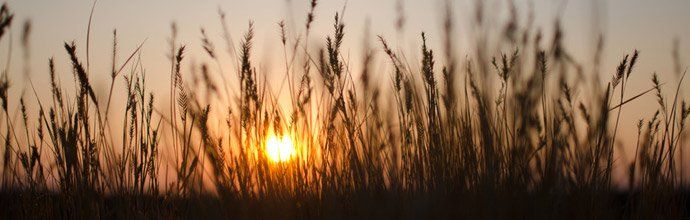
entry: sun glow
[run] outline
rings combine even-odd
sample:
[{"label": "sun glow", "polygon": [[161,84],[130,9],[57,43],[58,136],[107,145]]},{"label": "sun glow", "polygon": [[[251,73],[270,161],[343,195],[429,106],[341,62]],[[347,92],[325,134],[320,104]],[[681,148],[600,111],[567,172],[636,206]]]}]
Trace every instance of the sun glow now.
[{"label": "sun glow", "polygon": [[266,152],[267,156],[271,161],[276,162],[285,162],[289,160],[294,156],[295,152],[295,147],[291,139],[287,136],[283,136],[279,140],[279,136],[272,135],[267,139],[266,146]]}]

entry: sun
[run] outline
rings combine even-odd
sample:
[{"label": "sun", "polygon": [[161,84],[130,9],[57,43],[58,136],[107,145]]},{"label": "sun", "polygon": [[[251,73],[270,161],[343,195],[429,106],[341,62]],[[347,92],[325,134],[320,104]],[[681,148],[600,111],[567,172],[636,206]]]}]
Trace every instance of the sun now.
[{"label": "sun", "polygon": [[266,142],[266,152],[267,156],[271,161],[276,162],[285,162],[290,160],[294,156],[295,152],[295,148],[293,143],[291,139],[287,136],[283,136],[280,138],[274,135],[270,135]]}]

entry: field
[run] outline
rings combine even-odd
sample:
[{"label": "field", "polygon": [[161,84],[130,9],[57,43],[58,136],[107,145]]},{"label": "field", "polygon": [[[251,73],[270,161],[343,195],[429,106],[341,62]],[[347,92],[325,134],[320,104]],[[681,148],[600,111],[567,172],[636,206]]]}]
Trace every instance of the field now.
[{"label": "field", "polygon": [[[442,48],[431,48],[427,34],[420,33],[418,55],[405,54],[383,36],[373,36],[362,43],[363,57],[351,60],[342,46],[348,32],[342,13],[314,16],[319,2],[312,0],[299,34],[292,36],[286,23],[280,21],[276,27],[283,47],[271,49],[281,56],[281,84],[269,84],[258,58],[253,58],[255,39],[252,22],[236,42],[225,28],[225,14],[219,14],[224,42],[214,42],[202,28],[200,42],[178,42],[178,26],[172,25],[169,40],[169,73],[154,73],[165,76],[169,90],[153,91],[146,86],[152,78],[143,68],[142,41],[137,48],[123,52],[118,46],[117,31],[112,32],[112,51],[90,51],[90,42],[65,42],[63,51],[54,52],[69,59],[70,73],[58,73],[53,57],[40,66],[23,69],[50,80],[49,93],[39,93],[31,79],[11,79],[6,66],[0,76],[1,126],[0,218],[56,218],[79,219],[108,218],[240,218],[244,219],[367,218],[421,219],[430,218],[512,219],[605,218],[676,219],[689,218],[683,157],[688,135],[685,128],[690,108],[681,91],[686,86],[682,60],[675,55],[677,82],[635,70],[645,53],[635,50],[621,56],[618,66],[600,66],[601,42],[591,64],[576,63],[562,40],[565,33],[556,22],[553,33],[541,33],[537,28],[516,24],[522,14],[513,8],[506,23],[488,26],[484,5],[478,0],[473,15],[473,47],[460,54],[451,49],[456,43],[451,9],[443,12],[445,35],[433,39],[441,39]],[[89,56],[95,53],[112,53],[111,82],[104,95],[92,85],[91,65]],[[0,8],[0,43],[6,40],[11,26],[22,28],[21,49],[28,50],[32,24],[16,22],[10,4]],[[656,97],[657,110],[641,120],[621,117],[622,111],[638,111],[627,106],[646,96]],[[635,140],[621,143],[625,137],[619,131],[623,121],[637,121]],[[332,33],[315,33],[310,27],[316,19],[332,20]],[[186,52],[191,47],[204,48],[206,60],[190,63]],[[629,89],[630,78],[651,78],[646,88]],[[381,56],[387,71],[372,68],[375,56]],[[634,149],[633,159],[621,160],[621,149]],[[318,47],[305,42],[315,38],[323,43]],[[623,180],[614,178],[614,172],[625,172]],[[279,95],[271,86],[285,87]],[[113,117],[115,111],[124,113],[124,117]],[[220,57],[231,57],[232,62],[224,62]],[[119,101],[127,104],[120,106],[111,103]]]}]

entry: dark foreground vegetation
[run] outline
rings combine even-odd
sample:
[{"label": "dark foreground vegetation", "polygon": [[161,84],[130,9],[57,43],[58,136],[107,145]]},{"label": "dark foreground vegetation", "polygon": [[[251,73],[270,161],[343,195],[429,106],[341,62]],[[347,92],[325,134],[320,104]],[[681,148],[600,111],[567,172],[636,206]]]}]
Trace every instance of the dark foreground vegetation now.
[{"label": "dark foreground vegetation", "polygon": [[[112,73],[90,72],[88,39],[82,56],[75,43],[65,43],[65,56],[71,60],[72,73],[57,73],[53,59],[48,60],[45,76],[51,78],[50,96],[39,95],[29,78],[25,88],[15,88],[6,70],[0,78],[0,98],[2,102],[0,217],[5,218],[205,218],[461,218],[624,218],[663,219],[688,218],[687,195],[683,183],[682,151],[687,145],[685,124],[690,108],[680,94],[685,74],[676,55],[677,83],[667,83],[654,74],[648,89],[627,88],[630,77],[647,77],[635,71],[635,65],[643,60],[638,50],[622,56],[619,66],[600,66],[602,43],[588,65],[576,63],[562,44],[564,33],[556,23],[553,34],[542,34],[528,22],[517,22],[524,17],[509,3],[510,18],[496,30],[488,28],[483,1],[477,1],[472,23],[476,32],[468,33],[475,46],[461,56],[455,53],[454,19],[451,11],[445,11],[443,49],[437,54],[427,44],[427,35],[421,34],[420,60],[413,60],[388,43],[384,36],[364,40],[362,60],[349,60],[341,53],[346,27],[338,14],[334,14],[333,33],[327,35],[319,48],[306,42],[323,34],[310,32],[318,2],[313,0],[301,33],[291,37],[284,22],[278,24],[284,60],[283,72],[289,104],[279,104],[279,95],[269,91],[280,86],[268,81],[252,61],[253,28],[251,23],[237,46],[226,28],[222,30],[226,46],[217,48],[204,29],[200,46],[205,50],[208,60],[198,65],[185,62],[186,45],[177,42],[177,27],[173,25],[170,39],[170,91],[148,92],[139,48],[121,56],[113,31]],[[618,123],[638,119],[620,118],[627,105],[644,95],[657,96],[658,110],[638,122],[635,146],[622,146]],[[297,145],[297,154],[288,162],[272,162],[265,153],[265,141],[269,135],[288,135]],[[112,79],[108,94],[97,94],[88,79],[96,74],[108,74]],[[5,4],[0,11],[0,40],[14,21],[12,13]],[[384,57],[389,71],[379,73],[372,68],[374,56]],[[27,22],[23,29],[22,45],[28,54],[30,27]],[[623,150],[635,149],[633,159],[621,159]],[[158,95],[169,96],[170,103],[156,104]],[[125,118],[112,118],[111,111],[125,111]],[[61,80],[74,80],[75,88],[65,88]],[[626,180],[613,179],[614,172],[625,172]],[[29,115],[27,108],[37,108],[37,114]],[[123,97],[124,106],[111,105]],[[227,28],[224,14],[220,13],[221,24]],[[399,29],[405,24],[401,14]],[[372,79],[387,79],[379,84]]]},{"label": "dark foreground vegetation", "polygon": [[[242,199],[220,200],[214,195],[198,195],[186,197],[155,195],[118,195],[104,196],[96,194],[84,195],[69,195],[52,192],[32,193],[14,192],[0,194],[0,204],[3,208],[2,213],[3,218],[37,218],[41,219],[60,218],[80,219],[97,217],[111,219],[144,218],[181,219],[223,219],[227,218],[254,219],[300,219],[311,218],[340,219],[344,218],[365,219],[455,219],[459,218],[480,219],[490,218],[507,219],[545,219],[564,218],[569,219],[616,218],[669,218],[674,219],[685,218],[685,213],[673,213],[690,207],[680,206],[688,195],[679,193],[668,195],[665,203],[654,206],[657,210],[650,209],[632,210],[632,207],[648,206],[639,193],[632,194],[612,192],[605,196],[576,194],[537,194],[529,192],[502,194],[491,198],[477,194],[472,195],[455,193],[441,196],[414,196],[386,193],[320,198],[299,199],[296,203],[294,199],[269,200],[263,199]],[[675,206],[666,207],[670,204]]]}]

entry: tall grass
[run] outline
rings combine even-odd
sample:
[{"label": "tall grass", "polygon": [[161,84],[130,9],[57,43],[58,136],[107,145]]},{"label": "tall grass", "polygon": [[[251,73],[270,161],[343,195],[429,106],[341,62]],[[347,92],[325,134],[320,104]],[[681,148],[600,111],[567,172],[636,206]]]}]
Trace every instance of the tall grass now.
[{"label": "tall grass", "polygon": [[[170,80],[168,109],[158,110],[154,93],[148,90],[139,46],[119,65],[117,31],[113,32],[111,80],[107,100],[100,100],[90,82],[89,55],[80,58],[75,42],[65,44],[76,88],[63,88],[53,58],[48,61],[51,97],[47,101],[36,93],[32,82],[28,84],[36,99],[8,95],[9,82],[7,70],[0,78],[0,96],[4,113],[1,193],[2,215],[8,217],[50,217],[79,218],[136,216],[140,217],[339,218],[376,217],[403,218],[439,217],[504,218],[522,217],[547,218],[658,217],[687,218],[686,190],[683,180],[683,149],[686,144],[685,124],[690,108],[679,92],[685,75],[676,68],[680,78],[668,97],[659,75],[652,74],[650,89],[630,96],[629,77],[640,77],[635,68],[645,54],[636,50],[623,58],[617,67],[589,67],[576,63],[562,43],[563,32],[557,22],[551,42],[544,42],[543,34],[530,26],[518,26],[518,12],[511,3],[510,20],[501,27],[499,40],[491,43],[482,1],[476,3],[472,54],[461,60],[454,53],[453,11],[445,11],[442,59],[432,49],[424,32],[419,35],[421,60],[416,60],[391,46],[383,35],[372,43],[367,30],[359,74],[342,53],[348,27],[338,12],[333,16],[333,32],[325,37],[320,48],[307,47],[317,5],[315,0],[310,3],[304,32],[289,36],[285,22],[278,23],[285,65],[283,70],[290,103],[284,106],[263,73],[253,61],[254,27],[251,22],[237,46],[228,31],[224,13],[219,12],[227,51],[218,50],[203,28],[201,44],[208,60],[198,65],[186,62],[187,46],[177,41],[177,26],[173,24],[170,40]],[[634,158],[628,161],[618,159],[619,126],[627,104],[649,93],[657,96],[659,109],[648,119],[639,119]],[[297,153],[290,162],[272,162],[265,152],[266,139],[272,135],[287,135],[297,146]],[[123,119],[109,118],[114,90],[126,95]],[[13,15],[5,4],[0,10],[0,38],[12,23]],[[613,173],[620,166],[627,174],[627,189],[619,191]],[[375,54],[384,55],[389,71],[380,73],[372,68]],[[8,102],[20,102],[21,123],[15,123]],[[27,114],[27,102],[34,102],[39,114],[35,117]],[[375,83],[373,74],[387,76],[389,83]],[[611,80],[603,83],[598,79],[601,74],[613,74]],[[222,61],[220,53],[228,53],[231,62]],[[398,18],[398,29],[404,28],[403,14]],[[123,130],[119,138],[111,128]],[[24,33],[28,36],[31,27],[27,23]],[[589,92],[582,96],[575,95],[578,90]],[[175,171],[170,177],[163,167]],[[487,49],[496,43],[497,52]],[[600,60],[601,44],[595,56]],[[161,157],[168,150],[173,157]],[[115,89],[117,80],[125,85]]]}]

